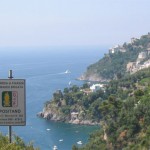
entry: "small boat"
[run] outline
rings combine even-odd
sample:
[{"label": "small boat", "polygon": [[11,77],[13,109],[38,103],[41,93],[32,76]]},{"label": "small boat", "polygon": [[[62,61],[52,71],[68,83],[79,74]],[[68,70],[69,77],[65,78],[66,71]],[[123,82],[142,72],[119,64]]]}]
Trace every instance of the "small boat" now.
[{"label": "small boat", "polygon": [[71,81],[67,84],[71,85],[73,83]]},{"label": "small boat", "polygon": [[63,142],[63,139],[60,139],[59,142]]},{"label": "small boat", "polygon": [[53,150],[58,150],[57,146],[55,145],[54,144]]},{"label": "small boat", "polygon": [[71,73],[69,70],[67,70],[66,69],[65,74]]},{"label": "small boat", "polygon": [[50,131],[52,129],[47,129],[45,130]]},{"label": "small boat", "polygon": [[82,141],[78,141],[77,144],[82,145]]}]

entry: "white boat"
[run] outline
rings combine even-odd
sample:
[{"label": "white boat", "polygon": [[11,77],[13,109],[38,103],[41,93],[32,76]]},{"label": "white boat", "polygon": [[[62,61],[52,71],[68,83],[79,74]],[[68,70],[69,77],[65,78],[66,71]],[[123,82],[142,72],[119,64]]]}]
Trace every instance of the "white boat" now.
[{"label": "white boat", "polygon": [[66,69],[65,74],[71,73],[69,70],[67,70]]},{"label": "white boat", "polygon": [[63,139],[60,139],[59,142],[63,142]]},{"label": "white boat", "polygon": [[53,150],[58,150],[57,146],[55,145],[54,144]]},{"label": "white boat", "polygon": [[78,141],[77,144],[82,145],[82,141]]},{"label": "white boat", "polygon": [[52,129],[47,129],[45,130],[50,131]]},{"label": "white boat", "polygon": [[73,83],[70,81],[69,84],[70,85]]}]

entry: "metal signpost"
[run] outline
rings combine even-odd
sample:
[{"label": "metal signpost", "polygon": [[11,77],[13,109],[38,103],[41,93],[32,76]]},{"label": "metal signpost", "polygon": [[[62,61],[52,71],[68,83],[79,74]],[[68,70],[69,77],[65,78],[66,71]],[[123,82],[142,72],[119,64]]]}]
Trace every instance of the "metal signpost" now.
[{"label": "metal signpost", "polygon": [[25,80],[23,79],[12,79],[12,70],[10,70],[9,73],[9,79],[0,79],[0,126],[9,126],[9,140],[11,144],[11,127],[14,126],[25,126],[26,124],[26,117],[25,92]]}]

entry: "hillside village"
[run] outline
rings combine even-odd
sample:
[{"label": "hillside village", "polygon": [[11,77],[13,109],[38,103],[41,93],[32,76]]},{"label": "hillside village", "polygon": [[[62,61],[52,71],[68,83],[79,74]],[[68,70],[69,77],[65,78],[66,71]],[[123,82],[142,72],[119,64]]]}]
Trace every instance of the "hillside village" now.
[{"label": "hillside village", "polygon": [[[130,73],[131,74],[132,74],[142,69],[150,67],[150,43],[149,43],[146,48],[145,50],[144,47],[142,45],[138,45],[139,48],[144,49],[143,51],[139,53],[136,61],[134,62],[128,62],[127,66],[126,67],[126,71]],[[109,49],[109,54],[114,54],[120,52],[125,53],[126,51],[126,49],[123,44],[121,47],[121,45],[117,45]],[[128,43],[126,44],[131,44],[134,48],[137,46],[133,45],[141,39],[137,38],[131,38],[131,41]],[[150,38],[150,33],[148,33],[147,37]]]},{"label": "hillside village", "polygon": [[131,38],[130,42],[126,42],[121,45],[117,45],[113,47],[108,50],[108,53],[105,54],[104,57],[95,63],[88,66],[86,72],[83,73],[79,79],[82,80],[91,81],[108,82],[114,79],[118,79],[121,78],[126,75],[133,74],[142,69],[146,68],[150,66],[150,31],[148,34],[144,35],[143,35],[139,38]]},{"label": "hillside village", "polygon": [[142,60],[144,60],[150,56],[150,50],[146,51],[146,50],[140,53],[139,54],[137,60],[138,61],[133,62],[129,62],[127,65],[127,69],[126,67],[128,73],[129,72],[132,74],[142,69],[150,67],[150,59],[149,59],[145,61]]}]

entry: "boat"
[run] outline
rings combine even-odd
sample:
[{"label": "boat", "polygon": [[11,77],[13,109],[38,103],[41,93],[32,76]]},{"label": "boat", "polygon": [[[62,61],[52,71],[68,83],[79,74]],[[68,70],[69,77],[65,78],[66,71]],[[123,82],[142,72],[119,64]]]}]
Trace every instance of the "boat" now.
[{"label": "boat", "polygon": [[69,70],[67,70],[66,69],[65,74],[71,73]]},{"label": "boat", "polygon": [[50,131],[52,129],[47,129],[45,130]]},{"label": "boat", "polygon": [[77,144],[82,145],[82,141],[78,141]]},{"label": "boat", "polygon": [[63,142],[63,139],[60,139],[59,142]]},{"label": "boat", "polygon": [[53,150],[58,150],[57,146],[55,145],[54,144]]},{"label": "boat", "polygon": [[71,85],[73,83],[71,81],[67,84]]}]

